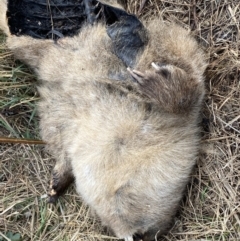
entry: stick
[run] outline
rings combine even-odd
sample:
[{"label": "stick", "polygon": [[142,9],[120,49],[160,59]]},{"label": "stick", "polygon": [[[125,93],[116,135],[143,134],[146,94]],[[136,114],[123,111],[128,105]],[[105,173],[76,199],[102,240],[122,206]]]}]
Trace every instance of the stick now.
[{"label": "stick", "polygon": [[138,11],[138,15],[140,15],[140,14],[143,9],[145,4],[146,4],[147,0],[142,0],[141,4]]},{"label": "stick", "polygon": [[44,141],[40,140],[26,139],[12,138],[4,137],[0,137],[0,143],[8,143],[19,144],[17,143],[24,144],[47,144]]}]

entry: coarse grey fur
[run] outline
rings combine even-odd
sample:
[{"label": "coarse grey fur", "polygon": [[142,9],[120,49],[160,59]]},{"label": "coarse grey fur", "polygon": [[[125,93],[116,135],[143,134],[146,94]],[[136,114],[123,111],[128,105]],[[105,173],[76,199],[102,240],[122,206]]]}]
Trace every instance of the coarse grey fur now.
[{"label": "coarse grey fur", "polygon": [[38,106],[42,139],[48,143],[48,148],[56,159],[51,194],[53,198],[64,190],[74,177],[78,193],[100,218],[103,224],[111,228],[117,237],[129,239],[136,233],[144,240],[153,240],[156,234],[164,234],[170,226],[197,158],[199,147],[199,115],[205,91],[203,74],[206,67],[205,57],[196,42],[186,30],[173,24],[165,24],[157,19],[145,24],[149,39],[144,51],[138,56],[133,70],[127,71],[126,66],[113,54],[111,41],[106,32],[105,26],[100,23],[93,26],[85,26],[77,36],[70,38],[63,38],[58,41],[33,39],[27,36],[16,37],[10,34],[5,16],[6,0],[0,2],[0,28],[8,35],[7,44],[17,58],[31,66],[36,72],[41,83],[38,88],[41,97]]}]

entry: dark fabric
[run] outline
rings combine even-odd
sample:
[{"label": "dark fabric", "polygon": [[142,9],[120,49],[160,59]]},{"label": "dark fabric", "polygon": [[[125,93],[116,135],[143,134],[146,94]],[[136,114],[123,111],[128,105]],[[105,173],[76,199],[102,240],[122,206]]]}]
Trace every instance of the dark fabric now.
[{"label": "dark fabric", "polygon": [[107,5],[99,3],[95,0],[14,0],[9,0],[7,16],[11,33],[17,35],[28,35],[35,38],[48,39],[58,39],[65,36],[72,36],[77,34],[83,24],[87,21],[92,24],[103,19],[106,22],[107,32],[113,43],[114,52],[123,62],[126,66],[133,67],[135,63],[137,56],[144,48],[147,42],[147,33],[143,25],[135,15],[129,14],[124,10]]},{"label": "dark fabric", "polygon": [[50,1],[42,0],[8,0],[8,11],[7,16],[9,20],[9,25],[11,33],[17,35],[29,35],[36,38],[41,38],[45,39],[52,38],[57,39],[62,36],[71,36],[77,33],[86,19],[85,8],[82,0],[48,0]]}]

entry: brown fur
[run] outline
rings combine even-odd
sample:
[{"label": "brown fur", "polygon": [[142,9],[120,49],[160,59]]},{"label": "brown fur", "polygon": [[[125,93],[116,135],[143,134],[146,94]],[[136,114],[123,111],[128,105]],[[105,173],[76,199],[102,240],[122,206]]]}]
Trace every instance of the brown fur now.
[{"label": "brown fur", "polygon": [[[8,46],[17,57],[33,67],[42,83],[38,88],[41,98],[39,105],[40,124],[42,137],[57,160],[54,170],[53,197],[60,188],[68,185],[64,182],[66,175],[69,182],[74,175],[77,191],[102,220],[103,224],[109,226],[119,238],[128,238],[137,233],[145,240],[153,240],[156,234],[162,235],[170,226],[172,219],[175,214],[190,173],[197,157],[199,146],[199,114],[204,93],[203,75],[206,65],[203,54],[196,43],[189,35],[186,30],[174,25],[168,26],[156,19],[153,23],[146,23],[150,40],[143,53],[138,57],[135,69],[141,71],[144,75],[142,84],[134,84],[131,76],[124,65],[112,52],[111,42],[106,33],[105,27],[100,24],[90,27],[83,28],[79,35],[73,38],[65,38],[55,43],[50,40],[38,40],[23,36],[21,37],[12,36],[6,31],[7,27],[1,15],[0,26],[9,36],[7,42]],[[158,71],[154,70],[151,66],[152,62],[165,65]],[[114,76],[121,76],[124,81],[116,81]]]}]

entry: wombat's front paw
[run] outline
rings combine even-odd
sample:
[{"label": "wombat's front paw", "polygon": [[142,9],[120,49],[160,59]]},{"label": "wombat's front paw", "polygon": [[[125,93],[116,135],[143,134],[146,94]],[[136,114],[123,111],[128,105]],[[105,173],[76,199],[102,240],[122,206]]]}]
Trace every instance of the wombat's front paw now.
[{"label": "wombat's front paw", "polygon": [[[162,64],[160,65],[153,63],[151,64],[152,68],[147,70],[144,72],[142,72],[138,70],[127,68],[127,69],[131,75],[134,82],[140,92],[150,100],[155,103],[162,106],[164,108],[165,108],[167,104],[172,103],[171,95],[174,95],[175,90],[174,81],[172,81],[171,76],[172,66],[170,65],[166,65]],[[173,108],[171,107],[167,106],[167,109]]]},{"label": "wombat's front paw", "polygon": [[[145,85],[150,79],[148,74],[147,73],[143,73],[140,71],[133,69],[132,69],[128,67],[127,69],[131,75],[134,81],[135,82],[139,84],[141,86]],[[165,65],[160,66],[156,64],[153,62],[152,61],[151,65],[155,71],[159,71],[164,68]]]},{"label": "wombat's front paw", "polygon": [[196,107],[203,93],[201,80],[200,80],[188,73],[189,71],[180,67],[174,65],[168,64],[160,64],[152,63],[152,69],[147,70],[143,73],[137,70],[128,69],[132,77],[141,93],[147,97],[153,102],[157,104],[168,112],[180,114],[185,113],[191,111],[191,109]]},{"label": "wombat's front paw", "polygon": [[[159,83],[158,78],[154,78],[156,74],[155,75],[155,71],[145,71],[144,73],[138,70],[132,69],[131,70],[128,66],[127,71],[131,74],[133,82],[134,82],[140,91],[140,92],[146,96],[151,99],[156,99],[156,95],[158,95],[159,91]],[[154,68],[154,70],[157,65],[156,66],[153,62],[152,65]],[[153,73],[153,77],[152,75],[149,75],[149,73]]]}]

